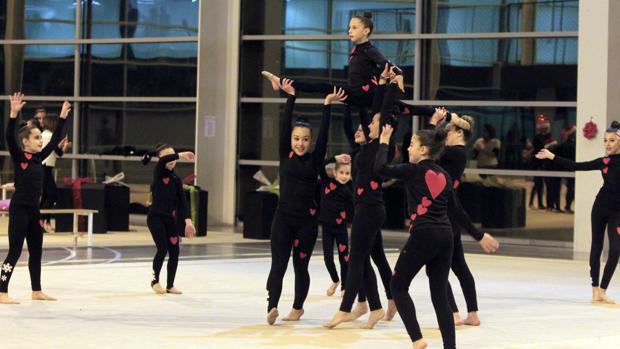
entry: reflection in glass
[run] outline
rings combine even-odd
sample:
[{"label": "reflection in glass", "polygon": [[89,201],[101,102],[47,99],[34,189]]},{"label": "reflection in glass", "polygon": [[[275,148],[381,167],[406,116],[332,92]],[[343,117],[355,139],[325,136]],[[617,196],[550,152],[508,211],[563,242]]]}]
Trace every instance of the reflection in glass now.
[{"label": "reflection in glass", "polygon": [[444,40],[426,41],[424,46],[430,48],[424,56],[430,69],[422,71],[426,82],[423,88],[423,99],[503,100],[543,100],[576,101],[577,81],[577,38],[546,38],[541,39],[464,40]]},{"label": "reflection in glass", "polygon": [[84,79],[82,85],[82,95],[93,96],[196,96],[197,54],[197,43],[148,43],[146,44],[122,44],[88,45],[82,46],[82,70]]},{"label": "reflection in glass", "polygon": [[25,0],[25,21],[24,25],[25,39],[36,39],[40,40],[55,39],[73,39],[75,36],[75,2],[63,0]]}]

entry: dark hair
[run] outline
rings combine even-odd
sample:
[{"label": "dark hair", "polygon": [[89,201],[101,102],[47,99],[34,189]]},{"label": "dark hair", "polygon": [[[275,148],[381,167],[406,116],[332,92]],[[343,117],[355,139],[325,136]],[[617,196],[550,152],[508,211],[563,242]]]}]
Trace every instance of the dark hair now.
[{"label": "dark hair", "polygon": [[19,128],[17,132],[17,137],[20,148],[23,150],[23,141],[21,140],[29,138],[31,131],[35,129],[39,129],[37,125],[33,123],[25,123],[25,122],[19,124]]},{"label": "dark hair", "polygon": [[610,133],[617,132],[620,128],[620,122],[613,120],[609,128],[605,131]]},{"label": "dark hair", "polygon": [[363,15],[361,16],[358,15],[353,17],[354,18],[360,20],[365,28],[367,28],[370,30],[368,35],[369,37],[372,33],[374,29],[374,24],[372,20],[372,13],[369,11],[365,11]]},{"label": "dark hair", "polygon": [[492,139],[496,137],[496,132],[493,126],[489,124],[484,124],[483,127],[483,131],[486,131],[489,137],[489,139]]},{"label": "dark hair", "polygon": [[141,161],[143,165],[148,165],[146,164],[150,163],[151,159],[154,155],[159,157],[160,152],[164,150],[165,149],[172,148],[172,146],[168,144],[164,143],[158,143],[153,149],[149,151],[144,154]]},{"label": "dark hair", "polygon": [[46,114],[42,121],[42,125],[41,126],[44,130],[48,130],[54,132],[58,121],[58,117],[56,115],[52,114]]},{"label": "dark hair", "polygon": [[418,139],[421,146],[429,147],[429,158],[434,159],[439,158],[444,149],[444,145],[447,134],[446,130],[441,128],[436,130],[431,130],[425,129],[417,131],[415,135]]},{"label": "dark hair", "polygon": [[46,113],[46,110],[44,106],[42,105],[38,105],[35,110],[35,114],[36,114],[40,112],[42,112]]},{"label": "dark hair", "polygon": [[295,121],[293,125],[293,128],[298,127],[304,128],[308,128],[311,132],[312,133],[311,125],[307,119],[302,117],[298,117]]}]

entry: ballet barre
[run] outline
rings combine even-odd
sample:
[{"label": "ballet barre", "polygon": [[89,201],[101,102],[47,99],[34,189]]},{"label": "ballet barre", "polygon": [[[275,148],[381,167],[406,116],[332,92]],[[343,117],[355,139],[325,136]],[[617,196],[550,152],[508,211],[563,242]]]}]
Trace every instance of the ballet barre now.
[{"label": "ballet barre", "polygon": [[40,212],[42,214],[73,214],[73,226],[74,242],[74,246],[77,246],[77,244],[79,233],[79,229],[78,224],[80,216],[87,216],[87,235],[88,233],[87,247],[92,247],[93,233],[93,215],[98,212],[97,210],[87,209],[41,209]]}]

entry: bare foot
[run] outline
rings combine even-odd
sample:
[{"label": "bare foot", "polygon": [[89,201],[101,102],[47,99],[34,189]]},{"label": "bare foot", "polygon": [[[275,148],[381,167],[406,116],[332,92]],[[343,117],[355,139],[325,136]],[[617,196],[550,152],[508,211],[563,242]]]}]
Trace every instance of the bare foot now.
[{"label": "bare foot", "polygon": [[395,303],[396,302],[392,299],[388,300],[388,305],[386,313],[384,320],[387,321],[391,321],[397,313],[397,309]]},{"label": "bare foot", "polygon": [[280,78],[277,76],[267,71],[262,71],[261,74],[270,80],[272,87],[272,88],[274,91],[278,91],[280,88]]},{"label": "bare foot", "polygon": [[273,325],[279,315],[277,308],[272,308],[268,313],[267,318],[267,322],[269,325]]},{"label": "bare foot", "polygon": [[467,317],[463,320],[463,325],[472,326],[480,326],[481,323],[479,318],[477,312],[469,312]]},{"label": "bare foot", "polygon": [[165,291],[167,292],[165,293],[176,294],[178,295],[184,293],[175,287],[171,287],[173,288],[169,288]]},{"label": "bare foot", "polygon": [[592,287],[592,303],[599,303],[601,302],[600,293],[600,288],[598,287]]},{"label": "bare foot", "polygon": [[46,294],[41,291],[33,291],[32,294],[32,300],[49,301],[56,301],[57,299]]},{"label": "bare foot", "polygon": [[322,326],[330,329],[334,328],[340,324],[344,322],[348,322],[356,320],[355,319],[352,315],[352,313],[340,311],[338,311],[329,322],[326,323]]},{"label": "bare foot", "polygon": [[358,302],[356,306],[352,311],[351,314],[354,320],[355,320],[367,313],[368,313],[369,309],[367,302]]},{"label": "bare foot", "polygon": [[427,348],[427,344],[425,340],[423,338],[418,340],[414,342],[413,341],[412,348],[415,349],[423,349]]},{"label": "bare foot", "polygon": [[455,326],[460,326],[464,324],[463,320],[461,318],[459,313],[454,311],[453,316]]},{"label": "bare foot", "polygon": [[385,317],[385,312],[382,308],[377,310],[371,311],[368,319],[367,323],[361,326],[360,328],[365,329],[372,329],[379,321]]},{"label": "bare foot", "polygon": [[332,296],[334,295],[336,290],[339,285],[339,282],[333,282],[329,287],[326,292],[327,296]]},{"label": "bare foot", "polygon": [[8,293],[0,293],[0,304],[20,304],[20,302],[9,297]]},{"label": "bare foot", "polygon": [[605,289],[600,288],[599,290],[599,294],[600,302],[607,304],[615,304],[615,302],[613,299],[609,298],[607,294]]},{"label": "bare foot", "polygon": [[152,287],[153,291],[158,294],[165,294],[166,292],[162,286],[158,283],[156,283],[152,285]]},{"label": "bare foot", "polygon": [[304,313],[304,310],[302,309],[297,310],[299,309],[292,308],[288,315],[281,320],[286,321],[299,321],[301,317]]}]

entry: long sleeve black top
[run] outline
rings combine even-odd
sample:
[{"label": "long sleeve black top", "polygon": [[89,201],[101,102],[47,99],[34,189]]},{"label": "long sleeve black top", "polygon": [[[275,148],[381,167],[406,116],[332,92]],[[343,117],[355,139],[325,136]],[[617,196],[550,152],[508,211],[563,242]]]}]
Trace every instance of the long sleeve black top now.
[{"label": "long sleeve black top", "polygon": [[448,173],[432,160],[424,160],[416,164],[406,164],[388,165],[387,160],[388,145],[381,144],[376,156],[375,169],[380,175],[404,180],[408,206],[408,212],[411,219],[410,233],[416,230],[444,228],[452,230],[450,219],[453,219],[478,241],[482,239],[484,234],[475,228],[468,216],[462,208],[451,185],[452,181]]},{"label": "long sleeve black top", "polygon": [[322,165],[326,153],[331,110],[330,105],[324,105],[321,126],[313,151],[298,157],[291,148],[292,115],[296,97],[289,94],[284,114],[280,121],[280,140],[279,151],[280,165],[279,169],[280,187],[280,194],[278,206],[279,211],[286,214],[303,217],[314,217],[317,213],[317,205],[315,199],[316,188],[318,181],[319,170]]},{"label": "long sleeve black top", "polygon": [[604,182],[597,195],[597,199],[602,199],[618,207],[620,204],[620,155],[612,155],[585,162],[578,162],[565,158],[556,155],[553,161],[554,165],[557,165],[562,168],[573,171],[583,171],[600,170],[603,178]]},{"label": "long sleeve black top", "polygon": [[186,219],[190,219],[190,212],[181,179],[176,175],[174,171],[166,168],[166,165],[170,162],[178,160],[179,156],[176,153],[160,157],[153,173],[153,180],[151,185],[152,197],[152,203],[150,207],[150,212],[167,216],[174,217],[178,216]]},{"label": "long sleeve black top", "polygon": [[[439,165],[449,174],[453,181],[453,188],[458,188],[460,181],[465,169],[467,161],[467,151],[465,145],[457,145],[453,146],[446,146],[443,153],[438,161]],[[428,124],[426,128],[432,130],[436,129],[435,125]]]},{"label": "long sleeve black top", "polygon": [[65,118],[60,118],[56,129],[49,143],[38,153],[31,153],[23,151],[16,141],[16,119],[10,118],[7,125],[6,134],[7,145],[14,165],[14,171],[15,191],[11,199],[11,203],[38,207],[42,193],[43,175],[43,168],[42,161],[50,155],[57,147],[60,141],[65,123]]},{"label": "long sleeve black top", "polygon": [[345,223],[353,218],[353,190],[351,182],[343,184],[328,176],[325,169],[325,165],[335,162],[333,157],[326,160],[320,170],[321,188],[321,194],[319,220],[320,223],[335,226],[347,225]]},{"label": "long sleeve black top", "polygon": [[349,56],[348,85],[351,90],[369,84],[384,67],[388,61],[378,49],[369,41],[364,43],[354,46]]}]

